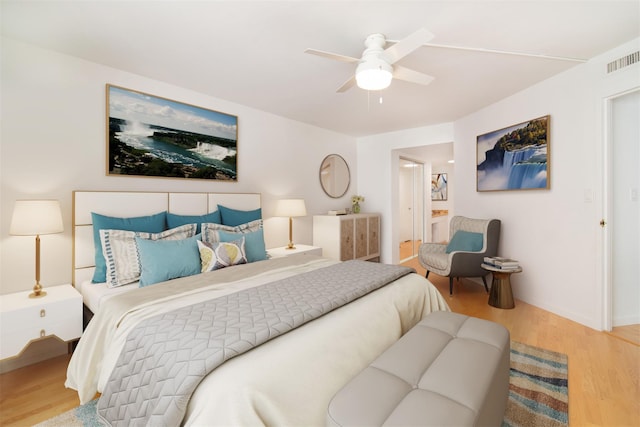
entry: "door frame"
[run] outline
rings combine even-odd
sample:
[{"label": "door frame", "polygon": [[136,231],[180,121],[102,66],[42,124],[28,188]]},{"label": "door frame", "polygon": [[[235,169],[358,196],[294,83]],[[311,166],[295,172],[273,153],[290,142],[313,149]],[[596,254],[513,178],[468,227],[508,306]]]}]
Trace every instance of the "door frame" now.
[{"label": "door frame", "polygon": [[605,97],[603,109],[604,114],[603,123],[604,130],[602,156],[602,166],[603,170],[602,183],[602,221],[606,222],[602,229],[602,242],[603,254],[601,267],[602,271],[603,294],[602,297],[603,305],[602,309],[603,317],[602,322],[603,330],[608,331],[612,331],[613,327],[613,274],[612,263],[613,241],[611,227],[607,227],[608,219],[613,217],[613,184],[612,173],[613,167],[612,163],[613,155],[613,135],[612,118],[613,103],[616,99],[635,92],[640,91],[640,87],[636,87]]},{"label": "door frame", "polygon": [[[397,173],[399,178],[400,172],[401,162],[406,161],[421,165],[422,169],[422,191],[419,196],[419,203],[421,204],[422,218],[419,220],[422,226],[422,230],[420,238],[423,243],[425,240],[426,227],[425,220],[426,205],[425,186],[426,188],[425,180],[426,174],[425,169],[426,165],[424,161],[409,157],[403,154],[401,154],[398,159],[398,169]],[[415,238],[416,210],[414,204],[412,204],[412,242]],[[416,195],[415,182],[415,172],[414,174],[412,184],[412,198],[415,202]],[[412,258],[418,254],[413,254],[411,258]],[[406,260],[400,259],[398,260],[402,262]],[[399,232],[397,238],[401,237]],[[397,192],[400,192],[399,187]],[[398,245],[401,242],[397,242]]]}]

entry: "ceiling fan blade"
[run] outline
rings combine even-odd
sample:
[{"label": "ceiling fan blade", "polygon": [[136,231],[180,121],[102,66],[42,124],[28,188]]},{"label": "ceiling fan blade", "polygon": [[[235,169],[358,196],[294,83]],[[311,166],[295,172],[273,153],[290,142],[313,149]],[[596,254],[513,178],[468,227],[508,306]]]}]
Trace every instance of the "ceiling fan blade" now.
[{"label": "ceiling fan blade", "polygon": [[512,55],[541,58],[547,59],[568,61],[579,62],[586,62],[588,60],[579,58],[567,57],[555,56],[542,54],[530,53],[515,51],[508,51],[492,49],[469,47],[458,46],[442,44],[425,43],[425,46],[430,47],[452,49],[472,51],[501,54]]},{"label": "ceiling fan blade", "polygon": [[355,76],[353,76],[348,80],[341,86],[336,90],[336,92],[341,93],[345,92],[355,85],[356,83],[356,81]]},{"label": "ceiling fan blade", "polygon": [[343,55],[324,51],[308,48],[303,52],[331,59],[350,63],[359,61],[359,59]]},{"label": "ceiling fan blade", "polygon": [[394,65],[393,68],[394,68],[393,77],[395,79],[403,80],[409,82],[423,85],[427,85],[431,83],[434,79],[434,77],[397,65]]},{"label": "ceiling fan blade", "polygon": [[392,46],[384,50],[385,55],[389,58],[391,64],[396,62],[428,42],[435,36],[423,27],[415,32],[401,40],[398,41]]}]

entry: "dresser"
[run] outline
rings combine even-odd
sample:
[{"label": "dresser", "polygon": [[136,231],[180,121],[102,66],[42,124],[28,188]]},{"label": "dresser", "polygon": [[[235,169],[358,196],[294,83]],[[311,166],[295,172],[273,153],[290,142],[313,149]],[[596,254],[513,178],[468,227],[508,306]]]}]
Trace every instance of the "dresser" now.
[{"label": "dresser", "polygon": [[70,341],[80,338],[83,326],[82,319],[82,295],[71,285],[58,285],[43,288],[48,293],[44,297],[32,299],[28,297],[31,291],[19,292],[0,296],[0,359],[18,356],[31,341],[51,336],[55,336],[64,341]]},{"label": "dresser", "polygon": [[380,214],[359,213],[361,214],[337,215],[317,215],[313,217],[313,245],[322,248],[323,256],[343,261],[354,259],[378,261],[380,254]]}]

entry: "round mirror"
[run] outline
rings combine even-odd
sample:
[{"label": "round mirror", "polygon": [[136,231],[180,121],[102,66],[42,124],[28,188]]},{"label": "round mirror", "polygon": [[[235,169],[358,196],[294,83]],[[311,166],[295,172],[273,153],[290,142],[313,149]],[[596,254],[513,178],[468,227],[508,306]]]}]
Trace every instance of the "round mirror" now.
[{"label": "round mirror", "polygon": [[346,194],[350,184],[350,173],[349,168],[344,158],[336,154],[329,154],[321,163],[319,176],[321,185],[325,193],[330,197],[335,198],[339,198]]}]

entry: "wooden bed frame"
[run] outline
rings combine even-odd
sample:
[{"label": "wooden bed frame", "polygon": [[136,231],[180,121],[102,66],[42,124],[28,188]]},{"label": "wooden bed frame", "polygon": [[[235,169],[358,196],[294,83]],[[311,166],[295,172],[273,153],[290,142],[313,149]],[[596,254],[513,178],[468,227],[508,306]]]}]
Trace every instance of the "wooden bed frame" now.
[{"label": "wooden bed frame", "polygon": [[91,279],[95,268],[92,217],[92,212],[115,217],[132,217],[149,215],[163,211],[181,215],[201,215],[212,212],[218,209],[218,204],[234,209],[247,210],[253,210],[261,207],[261,193],[219,193],[197,192],[146,192],[130,191],[126,192],[116,191],[73,191],[73,215],[72,219],[73,259],[72,284],[77,287],[83,282]]}]

